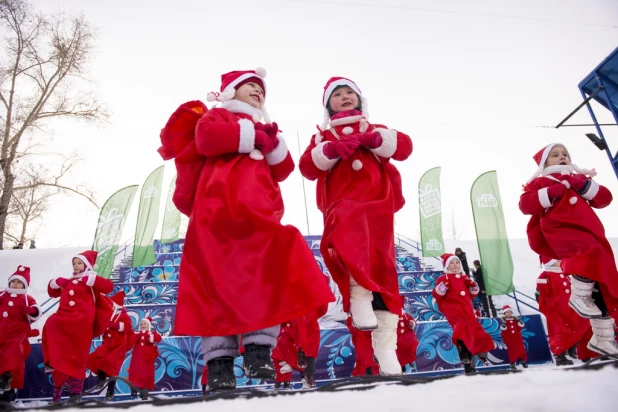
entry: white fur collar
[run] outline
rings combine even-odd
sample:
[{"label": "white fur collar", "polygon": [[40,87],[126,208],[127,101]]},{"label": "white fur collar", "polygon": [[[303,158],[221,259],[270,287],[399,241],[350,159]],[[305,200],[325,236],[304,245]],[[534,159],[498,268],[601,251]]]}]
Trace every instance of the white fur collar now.
[{"label": "white fur collar", "polygon": [[546,176],[552,174],[570,175],[574,173],[574,169],[572,166],[568,165],[556,165],[552,166],[549,166],[544,169],[542,173],[543,176]]},{"label": "white fur collar", "polygon": [[12,294],[23,295],[27,294],[27,289],[14,289],[7,287],[5,290],[5,292]]},{"label": "white fur collar", "polygon": [[357,116],[353,116],[345,117],[333,120],[330,121],[330,127],[334,127],[344,125],[351,124],[359,121],[364,117],[361,115],[355,115]]},{"label": "white fur collar", "polygon": [[253,122],[258,122],[262,119],[263,115],[262,110],[256,108],[244,102],[235,99],[231,99],[222,103],[221,107],[233,113],[241,113],[246,114],[252,116]]}]

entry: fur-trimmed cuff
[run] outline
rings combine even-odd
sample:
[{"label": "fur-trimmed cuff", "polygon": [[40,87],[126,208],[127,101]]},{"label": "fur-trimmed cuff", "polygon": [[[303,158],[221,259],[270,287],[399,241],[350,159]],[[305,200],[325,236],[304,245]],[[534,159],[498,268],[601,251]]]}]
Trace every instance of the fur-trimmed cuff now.
[{"label": "fur-trimmed cuff", "polygon": [[546,279],[537,279],[536,282],[538,284],[548,284],[548,280]]},{"label": "fur-trimmed cuff", "polygon": [[268,165],[275,165],[280,163],[284,161],[287,156],[288,152],[288,148],[286,143],[282,135],[278,133],[278,139],[279,143],[277,147],[271,152],[265,155],[266,160]]},{"label": "fur-trimmed cuff", "polygon": [[154,343],[154,334],[152,333],[148,334],[150,335],[149,340],[150,343]]},{"label": "fur-trimmed cuff", "polygon": [[94,286],[96,279],[97,275],[95,274],[90,275],[86,276],[86,282],[85,282],[87,286],[92,287]]},{"label": "fur-trimmed cuff", "polygon": [[552,203],[549,197],[548,192],[548,188],[543,188],[538,190],[538,198],[540,203],[544,208],[548,208],[552,206]]},{"label": "fur-trimmed cuff", "polygon": [[377,128],[372,131],[378,132],[381,136],[383,141],[381,146],[377,148],[370,150],[380,157],[389,158],[393,156],[397,148],[397,131],[390,129]]},{"label": "fur-trimmed cuff", "polygon": [[518,323],[518,327],[519,325],[522,329],[525,325],[525,324],[523,320],[519,320]]},{"label": "fur-trimmed cuff", "polygon": [[39,306],[37,305],[30,306],[37,309],[37,314],[35,315],[28,315],[28,318],[33,322],[37,320],[41,317],[42,313],[42,312]]},{"label": "fur-trimmed cuff", "polygon": [[440,282],[437,286],[436,284],[435,290],[438,295],[443,296],[448,292],[449,288],[442,282]]},{"label": "fur-trimmed cuff", "polygon": [[478,284],[474,286],[469,288],[470,293],[474,295],[478,294],[480,292],[480,288],[479,288]]},{"label": "fur-trimmed cuff", "polygon": [[590,184],[587,190],[586,191],[581,193],[582,198],[583,198],[590,201],[594,199],[594,198],[598,193],[600,187],[598,183],[593,180],[590,180]]},{"label": "fur-trimmed cuff", "polygon": [[504,331],[507,330],[507,325],[505,324],[501,324],[500,327],[500,329]]},{"label": "fur-trimmed cuff", "polygon": [[119,326],[118,330],[119,332],[123,332],[124,330],[124,324],[123,322],[119,322]]},{"label": "fur-trimmed cuff", "polygon": [[322,142],[315,147],[311,152],[311,155],[313,162],[317,168],[323,171],[329,171],[339,160],[339,158],[334,159],[330,159],[326,157],[323,151],[325,145],[331,142]]},{"label": "fur-trimmed cuff", "polygon": [[52,279],[49,284],[50,288],[53,289],[60,289],[61,287],[57,284],[55,279]]},{"label": "fur-trimmed cuff", "polygon": [[238,153],[250,153],[255,147],[255,130],[253,122],[247,119],[239,119],[238,123],[240,127],[239,144]]}]

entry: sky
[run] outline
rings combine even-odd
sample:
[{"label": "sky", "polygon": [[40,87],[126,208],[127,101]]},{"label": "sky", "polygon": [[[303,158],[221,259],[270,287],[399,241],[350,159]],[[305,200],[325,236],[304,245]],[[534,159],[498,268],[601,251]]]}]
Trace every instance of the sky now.
[{"label": "sky", "polygon": [[[192,1],[44,0],[34,4],[40,12],[64,11],[83,14],[99,31],[89,76],[112,115],[109,122],[98,126],[71,121],[55,121],[47,126],[54,132],[52,145],[60,150],[80,149],[85,160],[68,181],[89,183],[100,205],[120,187],[143,183],[148,174],[163,163],[156,149],[160,146],[159,133],[173,111],[184,102],[196,99],[205,101],[207,92],[219,90],[221,73],[265,67],[268,91],[266,106],[273,120],[278,122],[296,162],[304,150],[322,118],[321,99],[325,82],[332,76],[346,76],[356,82],[369,102],[370,120],[409,134],[415,149],[409,160],[396,164],[402,175],[406,205],[396,216],[396,231],[414,239],[419,238],[417,187],[423,172],[440,165],[445,238],[453,238],[453,220],[457,237],[474,240],[475,234],[469,198],[470,185],[482,172],[497,170],[509,238],[524,238],[527,219],[517,208],[522,185],[537,168],[531,156],[550,142],[565,143],[577,165],[598,170],[597,180],[618,195],[618,182],[605,153],[598,150],[584,137],[593,127],[552,128],[583,100],[576,85],[618,45],[618,2],[613,0],[523,1],[390,0],[308,1],[291,0],[253,1],[230,0],[216,2]],[[37,247],[91,246],[99,210],[76,196],[60,195],[54,201],[36,235]],[[304,181],[309,222],[306,218],[302,179],[298,168],[281,186],[286,209],[283,223],[296,225],[304,234],[322,234],[322,217],[315,204],[315,182]],[[598,212],[610,237],[618,237],[618,202]],[[618,127],[604,129],[612,151],[618,150]],[[173,162],[166,163],[164,192],[175,173]],[[129,218],[122,239],[134,236],[135,217]],[[591,123],[588,113],[583,109],[570,123]],[[607,110],[597,107],[599,121],[614,122]],[[136,197],[131,215],[138,211]]]}]

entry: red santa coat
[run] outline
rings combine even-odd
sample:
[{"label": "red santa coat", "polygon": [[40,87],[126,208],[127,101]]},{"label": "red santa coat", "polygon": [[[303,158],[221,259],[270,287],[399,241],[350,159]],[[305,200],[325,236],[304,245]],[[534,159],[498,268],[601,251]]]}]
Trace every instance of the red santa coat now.
[{"label": "red santa coat", "polygon": [[397,349],[396,351],[398,360],[401,366],[412,363],[416,360],[416,351],[419,343],[414,331],[415,323],[411,315],[406,312],[399,316],[399,321],[397,331]]},{"label": "red santa coat", "polygon": [[297,361],[298,352],[306,342],[307,338],[304,318],[296,318],[281,325],[276,347],[272,350],[272,358],[275,364],[281,361],[284,361],[297,370],[300,370]]},{"label": "red santa coat", "polygon": [[379,367],[375,361],[372,343],[372,331],[362,331],[353,327],[351,317],[348,317],[346,323],[351,335],[356,354],[355,364],[351,376],[365,376],[368,368],[371,368],[374,375],[379,375]]},{"label": "red santa coat", "polygon": [[119,323],[119,330],[109,328],[104,332],[102,345],[98,347],[88,356],[87,367],[96,375],[100,369],[108,376],[118,376],[127,352],[133,347],[134,343],[135,335],[132,328],[132,322],[130,317],[124,308],[119,308],[112,316],[110,323]]},{"label": "red santa coat", "polygon": [[[614,298],[618,298],[618,272],[611,247],[605,236],[604,227],[592,208],[604,208],[612,202],[612,196],[608,189],[593,181],[587,193],[583,196],[573,189],[568,189],[561,199],[550,200],[547,193],[549,187],[560,184],[565,177],[559,172],[536,178],[524,188],[525,192],[521,196],[519,206],[523,213],[532,216],[528,224],[527,231],[530,246],[537,254],[561,261],[561,267],[564,273],[575,274],[600,282]],[[549,171],[562,170],[568,173],[569,166],[553,166]]]},{"label": "red santa coat", "polygon": [[523,320],[513,317],[502,317],[501,334],[503,341],[507,347],[508,357],[510,363],[515,363],[519,360],[526,362],[527,360],[527,353],[525,347],[525,343],[521,331],[525,327]]},{"label": "red santa coat", "polygon": [[[48,286],[49,297],[60,298],[58,310],[47,319],[43,328],[42,343],[44,362],[56,370],[58,376],[64,375],[80,379],[85,377],[86,366],[93,336],[93,330],[95,319],[95,305],[94,296],[110,293],[113,289],[113,283],[109,280],[98,276],[93,271],[72,276],[64,287],[60,287],[55,280],[51,280]],[[61,382],[53,382],[58,386]]]},{"label": "red santa coat", "polygon": [[[432,294],[437,303],[439,311],[444,315],[453,329],[452,341],[456,344],[458,340],[463,341],[470,352],[474,355],[494,349],[495,345],[492,338],[483,328],[479,323],[474,313],[474,309],[472,303],[472,299],[478,295],[478,286],[474,294],[470,291],[466,280],[470,281],[465,274],[445,274],[436,279],[436,286],[433,291]],[[445,294],[441,295],[437,289],[439,284],[444,282],[450,287]]]},{"label": "red santa coat", "polygon": [[[557,355],[563,353],[578,343],[584,341],[586,335],[591,329],[589,321],[579,316],[568,304],[571,292],[570,287],[570,281],[567,275],[561,273],[549,271],[543,271],[537,279],[537,289],[539,293],[539,310],[546,316],[549,342],[552,353]],[[584,345],[588,342],[585,340]]]},{"label": "red santa coat", "polygon": [[[334,296],[324,282],[317,281],[323,276],[301,234],[295,227],[281,225],[284,207],[278,182],[285,180],[294,169],[294,164],[283,139],[279,140],[277,148],[262,160],[255,160],[247,154],[254,148],[255,125],[250,114],[240,112],[236,114],[221,108],[208,111],[198,122],[195,131],[195,159],[183,159],[189,164],[200,164],[196,157],[206,158],[199,172],[192,206],[181,266],[177,308],[174,331],[175,335],[218,336],[240,334],[272,326],[302,315],[333,300]],[[192,199],[190,194],[175,193],[175,198]],[[250,106],[243,103],[234,110],[249,111]],[[183,182],[177,182],[177,187],[188,188]],[[238,106],[238,101],[227,102]]]},{"label": "red santa coat", "polygon": [[[12,376],[11,388],[19,389],[23,387],[23,376],[26,360],[30,353],[31,349],[28,338],[31,332],[30,323],[36,321],[40,316],[41,312],[34,298],[27,294],[27,289],[16,289],[8,288],[5,290],[0,290],[0,374],[7,372],[11,372]],[[25,307],[35,307],[39,312],[33,316],[24,313]]]},{"label": "red santa coat", "polygon": [[[380,293],[389,311],[398,315],[401,310],[394,249],[394,213],[401,209],[405,202],[402,194],[401,177],[395,166],[390,163],[390,159],[403,161],[412,154],[412,143],[409,136],[381,125],[369,125],[359,116],[350,116],[331,121],[331,128],[313,136],[300,161],[300,171],[309,180],[317,180],[317,205],[324,217],[324,231],[321,242],[321,252],[327,266],[342,294],[344,311],[349,311],[350,275],[365,289]],[[370,150],[361,145],[348,159],[328,159],[323,153],[323,146],[332,141],[336,141],[347,135],[356,134],[362,131],[378,131],[384,140],[380,148]]]},{"label": "red santa coat", "polygon": [[154,390],[155,378],[155,361],[159,354],[156,343],[160,342],[163,338],[155,331],[141,331],[136,333],[136,339],[131,358],[130,365],[128,371],[128,380],[136,386],[140,388],[144,388],[150,390]]}]

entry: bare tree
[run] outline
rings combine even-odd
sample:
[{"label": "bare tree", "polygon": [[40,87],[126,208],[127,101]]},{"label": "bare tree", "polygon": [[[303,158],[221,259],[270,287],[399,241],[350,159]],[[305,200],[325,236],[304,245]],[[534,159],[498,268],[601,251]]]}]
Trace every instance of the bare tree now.
[{"label": "bare tree", "polygon": [[451,209],[451,213],[449,218],[448,219],[448,226],[450,229],[452,237],[453,240],[457,240],[460,239],[463,233],[461,226],[457,218],[456,217],[454,205]]},{"label": "bare tree", "polygon": [[[87,121],[96,121],[107,117],[106,111],[89,90],[88,82],[85,77],[95,38],[94,30],[83,16],[68,16],[61,13],[50,15],[37,14],[27,0],[5,0],[0,3],[0,26],[9,32],[5,40],[5,54],[0,61],[0,163],[3,184],[0,196],[0,248],[2,244],[11,201],[14,197],[14,191],[33,189],[32,185],[16,187],[16,163],[21,159],[32,154],[37,143],[29,139],[33,133],[42,127],[47,119],[58,117],[75,118]],[[60,185],[57,180],[42,179],[40,185],[54,186],[62,190],[68,190],[92,201],[92,193],[83,193],[83,189]]]}]

